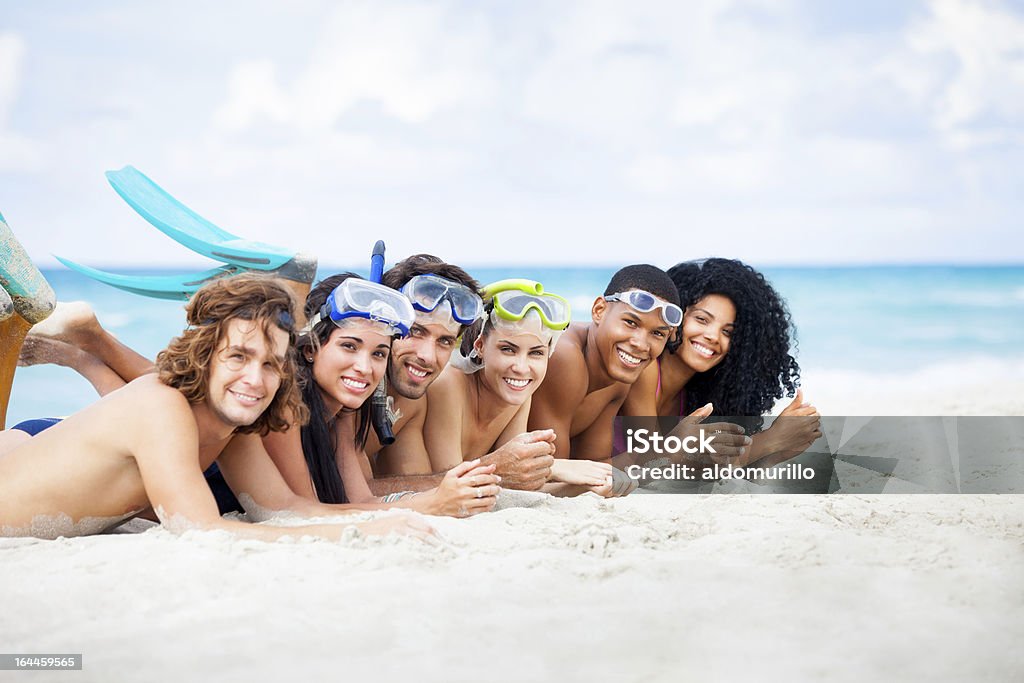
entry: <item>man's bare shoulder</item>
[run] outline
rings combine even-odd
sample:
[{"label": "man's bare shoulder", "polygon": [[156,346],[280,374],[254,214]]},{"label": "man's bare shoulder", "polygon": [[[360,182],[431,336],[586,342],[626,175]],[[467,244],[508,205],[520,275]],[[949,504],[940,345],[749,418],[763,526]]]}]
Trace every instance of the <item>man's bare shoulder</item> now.
[{"label": "man's bare shoulder", "polygon": [[549,359],[547,373],[544,380],[535,394],[542,401],[547,397],[557,397],[559,401],[581,399],[586,395],[589,384],[589,379],[584,352],[587,326],[580,324],[571,327],[563,334]]},{"label": "man's bare shoulder", "polygon": [[195,425],[195,416],[188,401],[180,391],[164,384],[154,375],[144,375],[110,394],[83,411],[89,418],[105,424],[112,420],[123,425],[125,433],[144,428],[148,430],[192,430]]},{"label": "man's bare shoulder", "polygon": [[120,402],[132,403],[142,410],[148,410],[154,407],[158,407],[175,411],[188,410],[189,404],[186,398],[180,391],[161,382],[155,374],[148,374],[137,378],[120,389],[108,395],[105,399],[114,399]]},{"label": "man's bare shoulder", "polygon": [[88,453],[105,457],[112,456],[120,457],[137,455],[147,445],[161,443],[177,443],[196,435],[196,422],[185,397],[178,391],[159,382],[156,377],[144,376],[109,394],[98,401],[70,416],[54,427],[44,431],[29,441],[30,450],[50,451],[59,460],[66,453]]}]

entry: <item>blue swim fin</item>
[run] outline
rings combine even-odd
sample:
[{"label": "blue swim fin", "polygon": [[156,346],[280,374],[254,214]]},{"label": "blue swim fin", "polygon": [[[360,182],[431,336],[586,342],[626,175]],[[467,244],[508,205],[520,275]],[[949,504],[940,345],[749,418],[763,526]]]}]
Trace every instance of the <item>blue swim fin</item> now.
[{"label": "blue swim fin", "polygon": [[249,269],[262,270],[277,270],[297,255],[295,251],[272,245],[243,239],[214,225],[178,201],[141,172],[129,165],[117,171],[106,171],[106,177],[116,192],[138,213],[156,228],[191,250],[215,260]]},{"label": "blue swim fin", "polygon": [[315,256],[259,242],[242,239],[209,222],[171,196],[151,180],[132,166],[126,166],[118,171],[108,171],[106,175],[114,190],[140,215],[159,230],[193,251],[228,265],[197,273],[162,276],[129,276],[110,273],[79,264],[57,256],[58,260],[69,268],[104,283],[137,294],[159,299],[186,300],[203,285],[211,280],[244,271],[253,270],[308,285],[314,280],[318,262]]},{"label": "blue swim fin", "polygon": [[59,261],[70,269],[96,280],[134,294],[160,299],[187,301],[195,291],[211,280],[235,274],[244,269],[228,265],[197,273],[160,276],[129,276],[110,273],[96,269],[56,256]]}]

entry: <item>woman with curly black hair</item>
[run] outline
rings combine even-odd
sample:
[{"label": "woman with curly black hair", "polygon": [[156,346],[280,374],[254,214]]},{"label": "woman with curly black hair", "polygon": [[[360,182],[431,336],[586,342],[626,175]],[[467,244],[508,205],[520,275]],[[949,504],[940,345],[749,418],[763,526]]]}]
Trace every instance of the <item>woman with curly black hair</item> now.
[{"label": "woman with curly black hair", "polygon": [[[789,349],[796,333],[784,301],[759,272],[738,260],[712,258],[680,263],[667,270],[679,292],[685,314],[678,335],[632,387],[620,413],[627,416],[722,416],[750,418],[743,422],[749,432],[757,432],[763,424],[763,417],[784,394],[795,398],[780,415],[790,417],[818,417],[817,409],[805,402],[799,386],[800,368]],[[777,453],[789,458],[803,451],[820,435],[818,419],[808,420],[776,420],[770,428],[755,435],[749,450],[736,465],[743,466]]]}]

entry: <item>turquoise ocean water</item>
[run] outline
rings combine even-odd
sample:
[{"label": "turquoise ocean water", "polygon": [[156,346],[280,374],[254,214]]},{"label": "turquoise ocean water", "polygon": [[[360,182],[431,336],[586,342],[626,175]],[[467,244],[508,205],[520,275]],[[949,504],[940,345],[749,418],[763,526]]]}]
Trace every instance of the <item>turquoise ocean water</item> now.
[{"label": "turquoise ocean water", "polygon": [[[973,267],[953,266],[877,266],[825,268],[762,268],[763,272],[787,301],[798,331],[798,358],[804,369],[887,374],[912,373],[932,366],[969,367],[974,361],[1020,363],[1024,356],[1024,266]],[[61,300],[86,300],[94,306],[102,323],[127,344],[152,358],[183,325],[182,303],[141,298],[100,284],[63,268],[43,271]],[[91,385],[64,367],[36,367],[18,369],[8,413],[8,426],[25,418],[69,414],[95,399]],[[615,268],[560,268],[523,266],[468,268],[483,283],[507,277],[529,277],[543,282],[546,288],[569,298],[574,308],[574,320],[586,320],[592,299],[601,292]],[[321,275],[348,269],[321,267]],[[159,271],[137,271],[155,275]]]}]

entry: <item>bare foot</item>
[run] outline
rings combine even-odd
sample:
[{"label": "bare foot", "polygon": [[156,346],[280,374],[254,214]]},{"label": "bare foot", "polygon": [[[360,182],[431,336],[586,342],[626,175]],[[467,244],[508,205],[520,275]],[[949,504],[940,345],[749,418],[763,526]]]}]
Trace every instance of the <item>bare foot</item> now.
[{"label": "bare foot", "polygon": [[65,342],[78,347],[83,347],[97,334],[103,332],[91,306],[87,302],[77,301],[75,302],[58,302],[54,311],[48,318],[32,327],[28,336],[44,337]]},{"label": "bare foot", "polygon": [[[118,376],[123,384],[151,371],[154,363],[120,342],[117,337],[101,326],[91,306],[84,302],[59,302],[51,316],[30,329],[28,338],[44,338],[67,343],[86,353],[89,358],[82,359],[82,366],[68,365],[89,377],[83,368],[92,367],[98,363]],[[104,380],[99,383],[90,378],[101,394],[111,383]]]},{"label": "bare foot", "polygon": [[123,386],[126,382],[99,359],[91,354],[66,342],[44,336],[28,335],[23,343],[17,365],[24,367],[45,364],[54,364],[75,370],[93,385],[99,395],[103,396]]},{"label": "bare foot", "polygon": [[22,345],[18,361],[18,367],[27,367],[36,365],[51,364],[74,368],[78,365],[83,356],[89,354],[68,343],[51,337],[29,334]]}]

